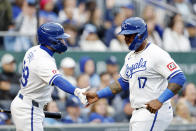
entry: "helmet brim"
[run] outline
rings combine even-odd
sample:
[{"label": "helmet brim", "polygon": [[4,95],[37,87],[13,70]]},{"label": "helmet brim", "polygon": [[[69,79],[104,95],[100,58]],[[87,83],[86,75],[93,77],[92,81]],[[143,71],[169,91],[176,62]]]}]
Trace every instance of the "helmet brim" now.
[{"label": "helmet brim", "polygon": [[60,38],[65,39],[71,37],[69,34],[65,33],[64,33],[60,35],[55,38]]},{"label": "helmet brim", "polygon": [[135,34],[139,32],[136,30],[133,31],[129,30],[123,30],[119,32],[118,35],[124,35]]}]

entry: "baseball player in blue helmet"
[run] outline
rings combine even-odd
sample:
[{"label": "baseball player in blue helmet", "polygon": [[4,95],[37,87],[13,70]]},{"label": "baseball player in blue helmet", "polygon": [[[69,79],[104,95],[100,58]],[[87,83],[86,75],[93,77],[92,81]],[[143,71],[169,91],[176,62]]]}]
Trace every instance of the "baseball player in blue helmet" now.
[{"label": "baseball player in blue helmet", "polygon": [[[142,19],[138,17],[132,17],[127,19],[122,23],[121,28],[121,32],[119,32],[119,35],[124,35],[125,37],[125,41],[129,43],[129,50],[136,50],[140,47],[143,42],[148,36],[147,30],[147,26],[143,19]],[[131,43],[129,42],[130,38],[130,36],[134,37],[133,41]]]},{"label": "baseball player in blue helmet", "polygon": [[51,93],[53,89],[53,85],[57,87],[68,93],[72,94],[78,97],[83,104],[87,104],[86,96],[82,94],[87,89],[80,89],[74,86],[63,77],[59,72],[56,65],[53,55],[55,52],[62,53],[66,51],[67,49],[66,39],[70,37],[68,34],[64,33],[64,29],[60,24],[51,22],[50,23],[46,23],[40,26],[38,30],[38,41],[40,45],[35,46],[29,49],[26,53],[23,60],[23,64],[22,77],[20,80],[20,84],[21,88],[17,95],[11,104],[11,111],[13,120],[17,131],[43,131],[43,125],[42,125],[44,117],[43,107],[52,100],[51,97]]},{"label": "baseball player in blue helmet", "polygon": [[102,89],[97,92],[93,91],[87,91],[85,94],[90,105],[101,98],[112,96],[122,91],[122,90],[127,91],[129,88],[130,96],[129,101],[130,99],[131,106],[134,110],[130,121],[130,131],[163,131],[167,128],[171,121],[173,117],[173,111],[171,105],[170,100],[182,87],[185,82],[185,76],[180,68],[170,56],[168,53],[156,45],[152,43],[147,40],[147,26],[143,19],[138,17],[132,17],[127,19],[122,23],[120,35],[124,35],[126,43],[130,51],[125,58],[124,66],[121,69],[119,74],[120,78],[112,83],[107,87]]},{"label": "baseball player in blue helmet", "polygon": [[51,22],[49,23],[47,23],[40,26],[37,33],[38,33],[38,43],[44,46],[48,46],[49,47],[56,52],[61,53],[66,51],[67,49],[67,42],[66,44],[67,40],[65,40],[71,36],[67,34],[65,32],[64,34],[64,29],[60,24]]}]

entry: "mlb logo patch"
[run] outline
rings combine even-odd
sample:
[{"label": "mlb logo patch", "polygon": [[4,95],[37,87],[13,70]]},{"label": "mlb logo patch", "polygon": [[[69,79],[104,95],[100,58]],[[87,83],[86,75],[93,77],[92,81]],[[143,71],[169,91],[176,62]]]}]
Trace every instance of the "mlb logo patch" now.
[{"label": "mlb logo patch", "polygon": [[172,71],[177,68],[177,67],[174,62],[172,62],[168,64],[167,67],[170,71]]}]

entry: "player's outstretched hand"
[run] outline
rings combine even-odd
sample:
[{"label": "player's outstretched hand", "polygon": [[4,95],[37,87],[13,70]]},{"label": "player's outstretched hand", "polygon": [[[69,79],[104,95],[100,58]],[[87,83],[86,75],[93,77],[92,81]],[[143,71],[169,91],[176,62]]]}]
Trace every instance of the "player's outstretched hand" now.
[{"label": "player's outstretched hand", "polygon": [[79,89],[81,88],[76,88],[74,92],[74,95],[78,97],[82,103],[83,104],[86,106],[88,103],[88,102],[85,95],[83,94],[91,87],[86,87],[88,88]]},{"label": "player's outstretched hand", "polygon": [[148,110],[152,113],[156,113],[161,107],[162,105],[161,101],[160,103],[157,99],[153,100],[152,100],[145,105],[147,105],[146,108]]},{"label": "player's outstretched hand", "polygon": [[89,107],[89,105],[94,103],[99,100],[99,98],[96,92],[94,91],[87,91],[83,94],[87,96],[86,97],[88,101],[87,107],[88,105]]}]

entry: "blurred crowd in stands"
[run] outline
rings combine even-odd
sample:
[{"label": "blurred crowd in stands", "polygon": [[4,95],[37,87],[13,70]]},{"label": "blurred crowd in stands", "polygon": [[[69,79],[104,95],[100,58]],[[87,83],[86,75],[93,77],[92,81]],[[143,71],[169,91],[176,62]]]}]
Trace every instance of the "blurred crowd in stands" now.
[{"label": "blurred crowd in stands", "polygon": [[[74,51],[129,51],[124,41],[124,36],[116,35],[120,30],[122,21],[127,18],[133,16],[139,16],[145,19],[148,26],[148,40],[168,51],[181,52],[187,52],[196,49],[196,2],[193,0],[153,0],[168,5],[177,11],[174,13],[169,11],[164,7],[155,4],[148,0],[143,1],[127,0],[42,0],[37,4],[34,0],[0,0],[0,31],[6,31],[7,35],[0,35],[0,48],[9,51],[15,51],[17,52],[24,51],[36,44],[36,36],[37,23],[42,24],[46,22],[57,22],[62,24],[66,32],[72,36],[68,40],[69,50]],[[51,112],[62,112],[64,117],[60,120],[45,118],[44,125],[60,125],[64,123],[100,123],[123,122],[129,122],[133,110],[130,105],[129,100],[129,92],[123,92],[107,99],[102,99],[98,102],[85,109],[77,98],[66,93],[55,87],[50,88],[54,88],[52,96],[53,100],[44,109]],[[79,88],[83,88],[90,85],[91,90],[98,90],[104,88],[119,77],[118,73],[120,69],[117,58],[113,56],[105,58],[106,70],[98,74],[95,66],[95,62],[90,56],[84,56],[77,62],[72,57],[67,57],[61,60],[59,69],[66,79]],[[2,70],[0,74],[0,107],[4,109],[9,109],[11,101],[17,94],[20,87],[19,80],[21,74],[16,73],[16,64],[14,56],[10,54],[5,54],[1,59],[1,64]],[[172,123],[176,124],[181,124],[196,123],[196,88],[194,83],[187,83],[181,92],[172,99],[172,103],[174,111],[174,119]],[[10,114],[0,113],[0,125],[13,124]],[[22,36],[12,36],[13,32],[17,32]],[[79,72],[76,72],[77,63],[79,65]],[[138,6],[137,2],[146,3]],[[39,3],[40,9],[38,14],[37,12]],[[39,21],[36,19],[39,15]]]},{"label": "blurred crowd in stands", "polygon": [[[127,51],[127,48],[123,39],[123,36],[118,35],[122,21],[129,17],[136,16],[140,16],[147,22],[148,26],[149,40],[155,44],[168,51],[181,52],[187,52],[196,49],[196,2],[192,0],[136,0],[97,0],[0,0],[0,31],[8,31],[4,35],[0,35],[0,48],[10,51],[24,51],[36,44],[36,32],[37,26],[47,22],[57,22],[63,25],[67,33],[71,35],[71,39],[68,39],[68,43],[70,50],[89,51]],[[15,36],[11,35],[14,31],[19,33]],[[171,6],[171,9],[166,8]]]}]

